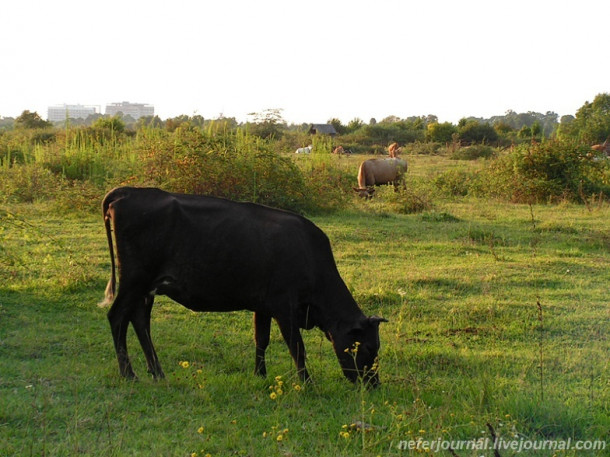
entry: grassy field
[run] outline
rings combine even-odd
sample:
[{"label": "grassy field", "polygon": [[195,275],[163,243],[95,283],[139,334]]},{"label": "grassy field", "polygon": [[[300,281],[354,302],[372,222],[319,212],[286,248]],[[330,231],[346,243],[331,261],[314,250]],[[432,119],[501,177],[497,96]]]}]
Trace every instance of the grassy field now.
[{"label": "grassy field", "polygon": [[[133,331],[127,336],[138,383],[120,380],[105,309],[98,308],[109,273],[109,258],[100,214],[58,212],[52,202],[4,206],[0,214],[0,455],[183,456],[263,456],[416,455],[422,452],[398,449],[401,440],[474,440],[491,437],[491,429],[504,440],[603,440],[610,446],[609,316],[610,252],[609,204],[588,207],[575,205],[517,205],[472,199],[438,200],[423,213],[403,215],[388,211],[383,202],[393,197],[383,189],[373,203],[354,200],[352,210],[312,218],[330,237],[340,272],[365,313],[385,316],[390,322],[381,326],[381,387],[371,391],[349,384],[343,377],[331,347],[319,330],[303,331],[313,383],[303,386],[296,379],[294,366],[275,324],[268,353],[268,379],[253,377],[254,357],[252,318],[248,312],[196,314],[160,296],[153,312],[152,333],[167,379],[156,383],[147,376],[144,358]],[[432,169],[463,165],[436,157],[423,157],[412,161],[410,179],[425,181]],[[610,455],[606,451],[523,451],[517,455],[551,456]],[[492,450],[455,449],[455,456],[493,456]],[[508,449],[501,456],[518,454]]]}]

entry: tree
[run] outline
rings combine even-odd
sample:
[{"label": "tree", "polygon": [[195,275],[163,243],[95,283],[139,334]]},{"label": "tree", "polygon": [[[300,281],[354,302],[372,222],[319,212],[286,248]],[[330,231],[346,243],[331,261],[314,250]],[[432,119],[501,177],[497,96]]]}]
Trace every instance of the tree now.
[{"label": "tree", "polygon": [[348,123],[347,128],[348,133],[352,133],[364,126],[364,122],[359,118],[354,118]]},{"label": "tree", "polygon": [[253,123],[249,123],[250,129],[250,133],[261,138],[268,139],[274,138],[279,139],[282,135],[282,128],[286,124],[281,114],[282,109],[266,109],[260,113],[252,112],[247,114],[253,117]]},{"label": "tree", "polygon": [[500,120],[494,122],[493,126],[496,131],[499,135],[503,135],[505,136],[511,132],[514,131],[514,128],[504,121]]},{"label": "tree", "polygon": [[425,117],[426,124],[438,123],[438,118],[436,115],[430,114]]},{"label": "tree", "polygon": [[381,123],[386,124],[391,124],[400,122],[401,120],[398,116],[392,115],[383,118],[381,122]]},{"label": "tree", "polygon": [[447,143],[452,142],[453,133],[454,135],[457,131],[457,129],[452,123],[448,122],[441,123],[435,122],[427,125],[426,138],[428,141],[442,143]]},{"label": "tree", "polygon": [[92,125],[93,128],[106,129],[119,133],[123,132],[125,129],[125,124],[118,114],[112,117],[101,117],[96,120]]},{"label": "tree", "polygon": [[561,122],[559,134],[565,136],[577,139],[590,144],[599,143],[604,141],[610,137],[610,93],[603,93],[597,95],[592,103],[587,101],[576,113],[575,119],[571,122]]},{"label": "tree", "polygon": [[345,134],[347,132],[347,128],[342,124],[340,120],[336,118],[333,118],[329,120],[328,119],[327,123],[333,126],[338,134],[341,135]]},{"label": "tree", "polygon": [[540,136],[542,132],[542,127],[539,121],[537,119],[532,125],[530,128],[531,130],[531,134],[532,138],[535,138],[540,137]]},{"label": "tree", "polygon": [[11,117],[0,117],[0,131],[9,130],[13,128],[15,121],[15,119]]},{"label": "tree", "polygon": [[497,133],[491,125],[472,120],[469,121],[462,119],[458,127],[458,132],[461,139],[468,143],[488,143],[497,141],[498,137]]},{"label": "tree", "polygon": [[524,125],[519,131],[518,136],[519,134],[519,137],[524,139],[531,138],[532,136],[532,131],[530,127]]},{"label": "tree", "polygon": [[136,123],[136,129],[140,129],[146,127],[155,128],[159,128],[163,127],[164,123],[157,115],[152,116],[143,116],[138,119]]},{"label": "tree", "polygon": [[42,128],[50,127],[52,125],[50,122],[43,120],[37,112],[31,112],[28,110],[24,110],[20,116],[15,119],[15,126],[19,128],[31,129]]}]

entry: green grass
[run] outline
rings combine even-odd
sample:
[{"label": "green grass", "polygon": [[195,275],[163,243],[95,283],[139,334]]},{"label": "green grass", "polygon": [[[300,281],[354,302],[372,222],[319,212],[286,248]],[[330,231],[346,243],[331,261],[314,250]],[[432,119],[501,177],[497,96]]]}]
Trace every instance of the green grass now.
[{"label": "green grass", "polygon": [[[152,333],[167,379],[157,382],[147,377],[144,357],[132,330],[127,337],[138,382],[120,380],[105,309],[98,308],[110,269],[101,215],[82,213],[60,214],[52,203],[7,206],[0,217],[0,455],[85,455],[98,456],[147,455],[186,456],[196,454],[258,456],[416,455],[416,451],[398,451],[398,442],[416,437],[462,439],[489,437],[488,422],[502,438],[610,440],[609,340],[610,208],[605,204],[590,211],[578,205],[530,206],[475,200],[436,201],[431,210],[407,216],[386,211],[383,189],[377,202],[361,202],[354,197],[352,210],[312,218],[330,237],[341,274],[365,313],[385,316],[390,322],[381,326],[381,388],[367,392],[345,381],[330,345],[318,330],[303,331],[313,383],[297,391],[294,366],[275,324],[268,353],[268,379],[253,377],[254,355],[251,313],[196,314],[160,296],[153,312]],[[426,158],[411,167],[412,176],[426,177],[437,168],[436,158]],[[374,427],[364,434],[351,426],[359,421]],[[458,455],[492,455],[491,451],[456,451]],[[271,400],[278,387],[276,376],[281,376],[283,394]],[[557,455],[586,455],[569,451]]]}]

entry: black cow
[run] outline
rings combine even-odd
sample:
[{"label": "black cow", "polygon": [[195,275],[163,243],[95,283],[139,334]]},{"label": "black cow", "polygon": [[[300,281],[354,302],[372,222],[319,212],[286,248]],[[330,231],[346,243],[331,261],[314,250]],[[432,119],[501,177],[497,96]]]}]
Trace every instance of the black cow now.
[{"label": "black cow", "polygon": [[[254,312],[256,353],[255,373],[266,376],[265,351],[269,342],[271,318],[276,319],[302,380],[310,378],[305,366],[305,350],[300,330],[318,326],[332,343],[345,376],[352,381],[362,378],[373,386],[379,382],[375,363],[379,348],[379,323],[386,319],[364,316],[338,273],[328,238],[310,221],[296,214],[251,203],[241,203],[219,198],[168,193],[158,189],[121,187],[110,191],[103,200],[103,212],[111,258],[112,272],[106,291],[105,303],[113,302],[108,314],[121,375],[130,378],[135,377],[127,352],[126,335],[129,322],[133,325],[145,355],[149,372],[156,378],[164,377],[150,334],[150,316],[155,294],[165,295],[193,311],[229,311],[246,309]],[[119,276],[119,288],[115,298],[116,280],[112,228],[114,235]],[[357,348],[355,355],[351,350],[355,344]]]}]

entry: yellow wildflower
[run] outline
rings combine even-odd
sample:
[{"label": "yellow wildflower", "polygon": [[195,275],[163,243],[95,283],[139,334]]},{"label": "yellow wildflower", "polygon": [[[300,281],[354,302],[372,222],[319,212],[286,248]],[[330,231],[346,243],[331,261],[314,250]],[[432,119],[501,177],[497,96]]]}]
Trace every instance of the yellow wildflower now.
[{"label": "yellow wildflower", "polygon": [[189,368],[190,364],[188,361],[181,361],[180,364],[182,367],[183,368]]},{"label": "yellow wildflower", "polygon": [[280,442],[283,440],[283,435],[281,434],[279,434],[276,439],[279,443]]},{"label": "yellow wildflower", "polygon": [[198,428],[197,432],[200,434],[202,434],[204,431],[204,427],[202,426]]},{"label": "yellow wildflower", "polygon": [[271,394],[269,395],[272,400],[275,400],[277,398],[277,394],[275,392],[271,392]]}]

